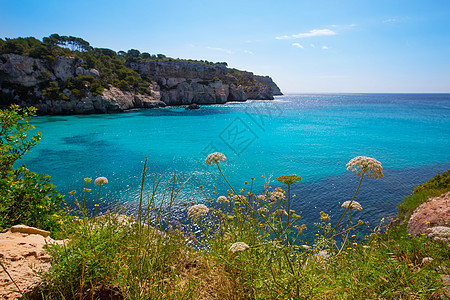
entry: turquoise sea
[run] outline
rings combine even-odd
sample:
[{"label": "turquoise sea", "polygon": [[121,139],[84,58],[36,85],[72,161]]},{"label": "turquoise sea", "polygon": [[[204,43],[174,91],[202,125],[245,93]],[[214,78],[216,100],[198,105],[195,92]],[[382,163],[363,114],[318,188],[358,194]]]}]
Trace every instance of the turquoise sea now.
[{"label": "turquoise sea", "polygon": [[[254,190],[262,190],[264,184],[273,174],[271,186],[280,185],[273,179],[284,174],[296,174],[304,178],[292,188],[296,195],[294,208],[308,225],[318,220],[320,210],[335,216],[343,212],[339,205],[344,201],[350,200],[358,184],[358,178],[346,169],[346,163],[357,155],[372,156],[383,164],[385,177],[376,181],[372,179],[365,180],[356,199],[364,208],[357,216],[375,226],[380,219],[396,212],[395,207],[418,184],[450,168],[450,94],[300,94],[281,96],[272,101],[251,101],[221,105],[202,106],[200,110],[188,111],[181,107],[133,111],[121,114],[77,116],[38,116],[32,121],[43,134],[41,142],[22,160],[31,170],[51,175],[52,181],[63,195],[75,189],[80,195],[84,186],[83,178],[105,176],[110,182],[102,188],[101,210],[113,209],[117,203],[125,206],[130,213],[135,212],[139,198],[141,173],[146,156],[149,163],[146,191],[150,191],[152,178],[163,176],[163,183],[172,178],[175,168],[177,173],[177,186],[191,178],[179,194],[177,202],[204,202],[198,186],[203,185],[206,191],[215,197],[226,193],[226,187],[215,166],[206,166],[205,157],[215,151],[224,153],[228,159],[220,166],[236,189],[242,188],[245,180],[256,177]],[[184,218],[185,212],[181,205],[177,205],[176,214]],[[88,204],[92,206],[96,198],[95,187],[92,194]],[[71,204],[69,194],[66,198]]]}]

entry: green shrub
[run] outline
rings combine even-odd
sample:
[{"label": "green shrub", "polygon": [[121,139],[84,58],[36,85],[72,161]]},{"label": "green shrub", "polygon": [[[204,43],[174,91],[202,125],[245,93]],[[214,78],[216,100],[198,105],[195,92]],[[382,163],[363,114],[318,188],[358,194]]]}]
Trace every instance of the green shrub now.
[{"label": "green shrub", "polygon": [[397,207],[399,210],[399,217],[402,219],[408,218],[412,214],[415,209],[425,202],[431,197],[435,197],[440,195],[450,190],[450,169],[444,172],[436,175],[431,179],[425,183],[419,185],[414,189],[413,194],[403,200]]},{"label": "green shrub", "polygon": [[56,191],[54,186],[50,181],[48,175],[41,175],[30,171],[23,164],[15,169],[14,165],[24,154],[30,151],[32,147],[38,143],[41,137],[41,133],[31,134],[35,127],[29,123],[32,116],[35,116],[36,110],[34,107],[22,108],[16,105],[12,105],[9,109],[0,110],[1,131],[0,132],[0,229],[1,229],[17,224],[23,224],[49,230],[57,230],[60,221],[59,217],[60,213],[59,205],[63,202],[63,197]]},{"label": "green shrub", "polygon": [[434,189],[449,189],[450,191],[450,170],[446,171],[436,175],[431,179],[424,184],[420,184],[414,189],[414,193],[418,193],[425,190]]}]

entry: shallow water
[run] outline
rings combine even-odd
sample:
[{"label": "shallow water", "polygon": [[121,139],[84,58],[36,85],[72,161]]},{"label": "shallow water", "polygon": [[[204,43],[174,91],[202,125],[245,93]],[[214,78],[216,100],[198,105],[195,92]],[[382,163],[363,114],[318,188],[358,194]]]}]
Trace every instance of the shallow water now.
[{"label": "shallow water", "polygon": [[[213,192],[212,183],[218,188],[214,197],[226,193],[227,187],[214,166],[206,167],[205,158],[210,152],[223,152],[228,158],[221,166],[231,183],[240,190],[245,180],[255,177],[255,189],[260,190],[269,177],[295,173],[304,179],[293,186],[293,191],[296,195],[294,209],[301,212],[305,223],[317,221],[320,211],[330,212],[332,216],[343,212],[339,204],[351,198],[358,184],[358,178],[346,170],[345,164],[354,157],[360,155],[373,157],[383,163],[385,178],[375,181],[371,179],[364,181],[357,199],[364,208],[357,216],[376,225],[380,218],[395,213],[395,206],[419,184],[450,167],[450,94],[309,94],[280,96],[273,101],[251,101],[221,105],[203,106],[200,110],[188,111],[181,107],[134,111],[121,114],[78,116],[48,116],[34,118],[33,123],[44,134],[41,142],[23,160],[31,170],[52,175],[52,181],[63,195],[76,188],[80,194],[84,185],[83,178],[105,176],[110,182],[102,188],[101,210],[111,209],[119,202],[132,211],[136,209],[143,162],[148,156],[149,167],[146,191],[150,191],[150,178],[162,176],[164,182],[172,177],[176,168],[178,178],[177,186],[190,177],[189,181],[178,196],[178,203],[187,201],[200,202],[204,200],[197,186],[204,185],[207,192]],[[96,198],[95,192],[88,201],[92,206]],[[186,213],[182,210],[175,213],[183,217]]]}]

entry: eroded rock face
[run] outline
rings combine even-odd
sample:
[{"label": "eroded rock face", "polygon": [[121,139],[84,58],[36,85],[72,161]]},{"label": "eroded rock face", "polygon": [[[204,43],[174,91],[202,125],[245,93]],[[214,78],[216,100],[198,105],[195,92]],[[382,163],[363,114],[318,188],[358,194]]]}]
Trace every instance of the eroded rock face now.
[{"label": "eroded rock face", "polygon": [[[149,108],[162,107],[166,105],[164,102],[160,101],[161,97],[160,90],[158,84],[154,83],[147,88],[151,91],[149,95],[140,95],[110,87],[104,90],[102,94],[94,96],[87,88],[84,92],[85,97],[81,97],[73,95],[71,90],[66,89],[62,92],[63,96],[51,100],[46,97],[45,98],[39,84],[50,81],[63,82],[69,78],[73,78],[77,76],[91,76],[97,79],[100,75],[99,71],[95,69],[87,69],[81,66],[85,63],[82,60],[71,57],[56,57],[54,62],[51,63],[25,56],[12,54],[0,55],[0,86],[3,97],[13,99],[15,103],[24,106],[34,105],[37,109],[39,114],[85,114],[122,112],[125,110],[135,108]],[[14,89],[21,86],[28,87],[28,94],[24,97],[19,97]]]},{"label": "eroded rock face", "polygon": [[54,74],[51,73],[51,70],[47,69],[44,65],[40,60],[25,56],[13,54],[5,54],[0,56],[0,71],[8,76],[2,76],[1,80],[8,81],[12,83],[22,85],[26,87],[31,87],[36,85],[41,82],[42,82],[48,79],[41,72],[46,72],[50,75],[50,79],[54,80],[56,78]]},{"label": "eroded rock face", "polygon": [[189,105],[193,103],[204,104],[222,104],[228,101],[244,101],[248,99],[271,100],[274,94],[281,94],[279,89],[269,76],[257,76],[250,72],[240,72],[235,70],[230,73],[224,64],[209,65],[178,61],[166,61],[162,62],[148,61],[130,64],[132,69],[155,80],[148,88],[151,92],[145,95],[139,95],[129,92],[120,90],[111,86],[105,89],[102,94],[94,96],[90,91],[88,86],[83,90],[59,90],[56,95],[44,90],[52,84],[56,86],[63,84],[70,78],[74,78],[78,76],[91,76],[95,78],[100,78],[99,70],[83,68],[84,61],[71,57],[57,57],[52,61],[37,59],[26,56],[11,54],[0,55],[0,105],[6,106],[10,103],[16,103],[22,106],[28,106],[32,105],[38,108],[38,114],[84,114],[121,112],[128,109],[161,107],[167,105]]},{"label": "eroded rock face", "polygon": [[[149,108],[164,107],[166,104],[160,100],[160,96],[159,91],[155,90],[152,91],[152,95],[139,95],[129,92],[122,91],[117,88],[111,87],[109,89],[105,89],[102,95],[94,96],[88,92],[88,97],[80,98],[73,97],[69,92],[69,100],[49,100],[43,101],[34,105],[41,114],[84,114],[107,113],[123,112],[123,111],[134,108]],[[20,103],[21,105],[25,105],[25,103]]]},{"label": "eroded rock face", "polygon": [[[0,234],[0,258],[4,266],[12,278],[22,291],[26,292],[32,289],[41,282],[41,278],[39,272],[47,271],[51,266],[50,262],[51,258],[45,249],[45,245],[58,244],[62,244],[68,241],[57,241],[53,240],[47,235],[48,231],[43,231],[36,228],[21,225],[13,230],[8,230]],[[17,288],[6,273],[1,268],[0,273],[0,299],[17,299],[21,294],[14,292]]]},{"label": "eroded rock face", "polygon": [[147,61],[149,62],[132,63],[130,67],[137,72],[150,77],[157,81],[161,89],[161,100],[168,105],[188,105],[192,103],[207,104],[221,104],[230,101],[246,101],[247,99],[272,100],[274,93],[281,96],[281,92],[269,76],[257,76],[250,72],[243,72],[243,83],[239,86],[237,78],[227,73],[227,69],[223,64],[209,65],[203,65],[186,62],[161,62]]},{"label": "eroded rock face", "polygon": [[256,75],[255,78],[256,81],[268,87],[272,88],[272,95],[274,96],[283,95],[280,89],[275,83],[270,76],[260,76]]},{"label": "eroded rock face", "polygon": [[247,96],[244,91],[244,89],[240,86],[235,85],[237,84],[231,84],[229,88],[228,102],[229,101],[245,101],[247,100]]},{"label": "eroded rock face", "polygon": [[153,61],[147,61],[149,62],[133,63],[129,66],[137,72],[141,74],[146,74],[156,80],[159,78],[183,78],[186,80],[198,79],[207,80],[213,80],[221,77],[226,74],[226,67],[223,65],[203,65],[186,62],[174,61],[159,62]]},{"label": "eroded rock face", "polygon": [[407,232],[413,235],[424,233],[426,234],[431,232],[427,229],[439,226],[450,226],[450,192],[448,192],[438,197],[431,198],[426,202],[421,205],[415,210],[408,223]]},{"label": "eroded rock face", "polygon": [[265,86],[251,86],[249,87],[245,87],[244,90],[245,94],[247,95],[248,99],[261,100],[272,100],[274,99],[273,94],[273,90],[271,87]]},{"label": "eroded rock face", "polygon": [[73,58],[74,57],[56,57],[54,62],[53,65],[53,72],[56,77],[62,81],[66,81],[65,80],[70,77],[73,78],[76,74],[78,69],[78,73],[80,73],[85,74],[89,72],[80,66],[85,62],[81,60]]}]

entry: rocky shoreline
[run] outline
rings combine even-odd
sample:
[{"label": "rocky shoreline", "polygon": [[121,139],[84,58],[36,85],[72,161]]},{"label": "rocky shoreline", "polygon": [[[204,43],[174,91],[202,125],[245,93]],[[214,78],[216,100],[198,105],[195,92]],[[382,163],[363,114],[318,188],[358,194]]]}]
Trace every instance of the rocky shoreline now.
[{"label": "rocky shoreline", "polygon": [[222,104],[231,101],[244,101],[248,99],[263,100],[273,100],[275,95],[282,95],[280,90],[270,77],[254,75],[253,73],[239,71],[240,79],[233,75],[234,69],[229,69],[223,64],[205,65],[181,61],[147,61],[131,63],[128,68],[147,78],[151,78],[151,83],[148,87],[148,93],[143,94],[122,90],[111,85],[107,87],[100,93],[94,94],[86,83],[83,91],[74,91],[66,88],[55,97],[49,97],[49,86],[62,86],[73,78],[100,78],[100,72],[93,68],[88,68],[83,60],[72,57],[56,57],[51,61],[15,54],[1,54],[0,59],[0,106],[5,107],[13,103],[23,106],[36,106],[39,115],[54,115],[116,113],[137,108],[151,108],[197,104],[201,105],[216,104]]}]

